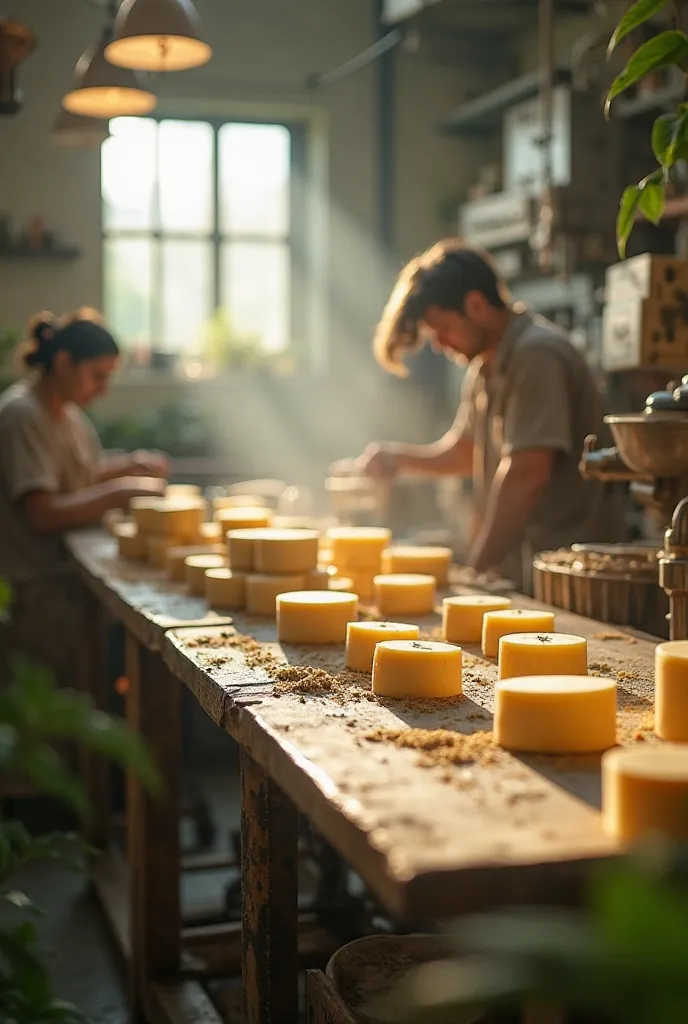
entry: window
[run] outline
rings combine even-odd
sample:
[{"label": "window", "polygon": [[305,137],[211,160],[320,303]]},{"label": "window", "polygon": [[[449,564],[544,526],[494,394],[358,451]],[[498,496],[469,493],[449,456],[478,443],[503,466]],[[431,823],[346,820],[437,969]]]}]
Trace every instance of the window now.
[{"label": "window", "polygon": [[294,265],[298,260],[298,239],[305,237],[294,188],[303,148],[302,125],[143,118],[117,118],[110,122],[111,136],[102,147],[102,178],[105,312],[115,331],[128,346],[171,353],[201,352],[220,331],[238,344],[255,346],[267,354],[286,351],[299,331],[298,288],[294,287]]}]

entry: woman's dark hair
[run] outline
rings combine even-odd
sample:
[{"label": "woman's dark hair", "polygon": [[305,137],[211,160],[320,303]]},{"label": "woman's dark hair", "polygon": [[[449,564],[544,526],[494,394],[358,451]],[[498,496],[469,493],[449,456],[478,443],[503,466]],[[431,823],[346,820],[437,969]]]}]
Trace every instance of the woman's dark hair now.
[{"label": "woman's dark hair", "polygon": [[59,318],[48,312],[43,312],[30,319],[28,330],[28,339],[20,359],[26,368],[41,368],[45,374],[50,372],[56,353],[63,350],[69,353],[73,362],[77,363],[105,356],[118,356],[119,348],[113,336],[105,327],[99,314],[90,308],[83,308],[65,317]]},{"label": "woman's dark hair", "polygon": [[402,376],[407,372],[403,362],[404,355],[418,349],[422,343],[419,327],[428,309],[433,306],[463,314],[468,293],[476,291],[483,295],[490,305],[497,309],[504,309],[509,303],[508,291],[487,255],[464,245],[458,239],[449,239],[438,243],[426,252],[410,261],[400,275],[377,328],[373,343],[374,356],[383,368]]}]

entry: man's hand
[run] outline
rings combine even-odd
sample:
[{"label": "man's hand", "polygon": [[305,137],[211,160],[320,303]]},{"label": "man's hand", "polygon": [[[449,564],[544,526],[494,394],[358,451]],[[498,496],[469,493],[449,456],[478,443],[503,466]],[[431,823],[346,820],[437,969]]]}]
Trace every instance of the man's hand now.
[{"label": "man's hand", "polygon": [[368,446],[356,462],[357,471],[374,479],[383,480],[393,480],[401,470],[401,458],[391,445],[373,443]]}]

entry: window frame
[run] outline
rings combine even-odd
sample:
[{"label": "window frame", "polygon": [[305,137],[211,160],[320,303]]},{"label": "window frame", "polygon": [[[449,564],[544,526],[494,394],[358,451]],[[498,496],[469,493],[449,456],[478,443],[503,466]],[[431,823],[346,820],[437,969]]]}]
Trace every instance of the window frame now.
[{"label": "window frame", "polygon": [[[308,174],[308,123],[298,118],[257,115],[204,116],[188,113],[179,114],[167,112],[148,115],[142,119],[156,122],[172,121],[209,124],[212,130],[212,225],[210,231],[196,231],[156,228],[108,228],[105,224],[105,209],[101,178],[101,247],[103,252],[108,241],[115,239],[148,240],[152,242],[150,319],[151,329],[150,349],[169,351],[162,341],[163,241],[203,241],[211,245],[211,316],[222,306],[222,244],[241,243],[284,244],[289,250],[289,310],[287,347],[279,353],[305,357],[309,350],[307,301],[309,216],[305,185]],[[272,236],[256,232],[227,232],[221,230],[219,133],[224,126],[230,124],[271,125],[283,127],[290,132],[289,226],[285,234]],[[156,164],[156,202],[159,195],[159,168]],[[105,295],[105,270],[103,266],[102,289]],[[173,353],[183,354],[183,347]]]}]

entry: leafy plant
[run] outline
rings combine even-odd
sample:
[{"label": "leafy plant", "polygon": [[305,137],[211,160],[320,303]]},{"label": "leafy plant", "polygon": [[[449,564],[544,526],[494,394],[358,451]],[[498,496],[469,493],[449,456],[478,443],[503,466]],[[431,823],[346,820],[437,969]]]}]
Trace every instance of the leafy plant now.
[{"label": "leafy plant", "polygon": [[[671,180],[672,171],[678,162],[688,158],[688,103],[680,102],[674,112],[662,114],[654,123],[652,134],[652,147],[658,166],[638,183],[627,187],[622,195],[617,222],[617,241],[620,257],[625,257],[626,247],[638,213],[642,213],[651,223],[658,224],[664,212],[666,189]],[[623,70],[614,80],[609,90],[605,109],[608,116],[613,101],[617,96],[649,75],[673,67],[679,68],[684,77],[688,71],[688,36],[680,25],[679,0],[637,0],[623,16],[611,37],[608,49],[610,55],[629,34],[655,16],[669,9],[673,11],[675,23],[673,28],[661,31],[638,47],[629,58]]]},{"label": "leafy plant", "polygon": [[200,457],[214,455],[216,447],[213,430],[208,420],[191,405],[183,403],[170,403],[163,406],[145,411],[139,414],[113,418],[99,417],[96,413],[92,416],[104,448],[129,450],[144,449],[156,449],[162,443],[167,454],[173,457]]},{"label": "leafy plant", "polygon": [[517,1008],[528,1002],[581,1013],[583,1019],[618,1024],[684,1024],[688,1019],[688,988],[685,975],[688,962],[688,850],[682,847],[645,849],[634,858],[602,871],[591,886],[587,906],[579,910],[530,909],[497,912],[463,919],[453,934],[460,957],[419,969],[393,997],[384,1010],[384,1018],[407,1024],[456,1024],[463,1013],[485,1005]]},{"label": "leafy plant", "polygon": [[[57,688],[50,671],[18,658],[9,677],[0,688],[0,781],[21,780],[31,783],[36,790],[57,798],[83,819],[90,811],[82,783],[68,765],[58,746],[65,741],[76,741],[91,752],[100,754],[136,773],[152,791],[159,791],[162,782],[140,739],[123,722],[95,709],[85,695]],[[19,821],[9,820],[0,813],[0,1020],[5,1024],[72,1024],[83,1019],[75,1007],[55,997],[34,920],[40,912],[12,881],[19,871],[30,862],[42,859],[58,859],[79,870],[89,851],[76,835],[56,834],[33,838]],[[5,616],[11,597],[11,591],[0,579],[0,615]]]}]

